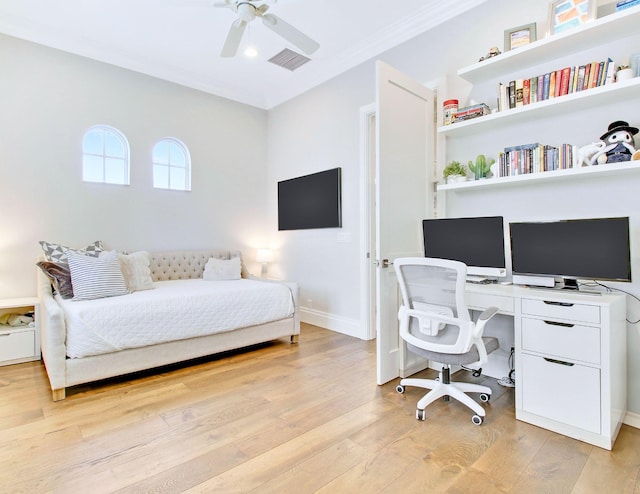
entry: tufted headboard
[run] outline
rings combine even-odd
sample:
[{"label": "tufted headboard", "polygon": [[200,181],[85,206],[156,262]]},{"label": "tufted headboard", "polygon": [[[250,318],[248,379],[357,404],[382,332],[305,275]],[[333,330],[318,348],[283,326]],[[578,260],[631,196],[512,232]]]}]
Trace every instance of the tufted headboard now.
[{"label": "tufted headboard", "polygon": [[[151,274],[153,281],[160,281],[184,279],[193,279],[202,278],[205,266],[210,257],[227,260],[233,257],[242,257],[240,251],[232,251],[221,249],[212,249],[210,250],[176,251],[164,252],[150,252],[151,261],[150,266]],[[249,276],[243,263],[242,268],[242,276],[247,277]]]}]

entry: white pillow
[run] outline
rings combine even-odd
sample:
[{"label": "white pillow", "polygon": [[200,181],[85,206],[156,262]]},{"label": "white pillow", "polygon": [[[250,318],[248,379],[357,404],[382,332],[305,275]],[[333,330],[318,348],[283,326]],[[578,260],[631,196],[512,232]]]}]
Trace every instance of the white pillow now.
[{"label": "white pillow", "polygon": [[129,293],[122,274],[119,262],[116,255],[110,253],[102,257],[92,257],[78,254],[68,251],[67,254],[71,276],[71,280],[74,295],[72,300],[88,300],[106,297],[124,295]]},{"label": "white pillow", "polygon": [[146,290],[155,288],[151,277],[150,264],[150,256],[148,252],[144,251],[139,251],[127,255],[119,253],[118,258],[122,273],[129,291],[135,291]]},{"label": "white pillow", "polygon": [[208,261],[205,266],[203,277],[204,280],[212,281],[221,280],[236,280],[241,278],[241,260],[239,257],[235,257],[228,260],[219,259],[211,257]]}]

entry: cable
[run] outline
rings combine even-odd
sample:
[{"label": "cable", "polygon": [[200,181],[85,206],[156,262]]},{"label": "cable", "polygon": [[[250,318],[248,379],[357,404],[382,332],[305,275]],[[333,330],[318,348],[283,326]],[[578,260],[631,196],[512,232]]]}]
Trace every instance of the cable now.
[{"label": "cable", "polygon": [[515,372],[514,364],[515,358],[515,348],[511,346],[510,356],[509,354],[508,363],[510,370],[508,376],[502,378],[497,381],[500,385],[507,387],[515,387],[515,378],[514,380]]},{"label": "cable", "polygon": [[[580,286],[599,286],[605,288],[608,292],[617,291],[624,293],[629,296],[633,298],[640,303],[640,298],[634,294],[616,287],[611,287],[595,280],[590,281],[592,282],[586,283],[579,283]],[[640,319],[633,321],[626,319],[626,322],[630,324],[636,324],[640,323]]]}]

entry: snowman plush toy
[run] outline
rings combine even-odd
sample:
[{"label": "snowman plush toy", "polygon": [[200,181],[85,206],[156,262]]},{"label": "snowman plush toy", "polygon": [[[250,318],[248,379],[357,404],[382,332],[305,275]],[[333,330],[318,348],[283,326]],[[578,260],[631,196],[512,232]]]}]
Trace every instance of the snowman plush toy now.
[{"label": "snowman plush toy", "polygon": [[615,121],[608,126],[608,131],[599,138],[606,145],[592,156],[591,161],[592,165],[608,163],[614,163],[635,160],[640,160],[640,151],[636,151],[634,147],[634,135],[638,133],[638,128],[629,126],[628,122],[622,121]]}]

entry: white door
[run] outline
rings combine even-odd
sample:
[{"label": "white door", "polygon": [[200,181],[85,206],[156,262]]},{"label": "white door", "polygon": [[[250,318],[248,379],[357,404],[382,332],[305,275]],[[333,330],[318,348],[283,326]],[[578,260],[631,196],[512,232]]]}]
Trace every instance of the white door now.
[{"label": "white door", "polygon": [[382,62],[377,62],[376,98],[377,110],[376,222],[377,341],[377,383],[382,384],[408,372],[412,373],[426,366],[427,362],[404,354],[404,346],[399,339],[397,314],[399,305],[399,295],[396,278],[392,263],[396,257],[423,256],[421,220],[429,217],[432,194],[428,180],[428,171],[433,163],[433,146],[434,96],[431,90]]}]

